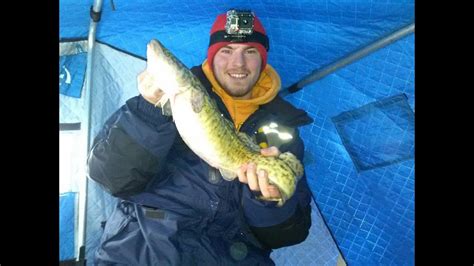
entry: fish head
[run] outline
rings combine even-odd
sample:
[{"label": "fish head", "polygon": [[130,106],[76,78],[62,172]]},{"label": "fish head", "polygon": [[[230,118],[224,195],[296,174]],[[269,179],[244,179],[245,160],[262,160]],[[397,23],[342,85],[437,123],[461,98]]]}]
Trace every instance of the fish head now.
[{"label": "fish head", "polygon": [[165,47],[157,40],[153,39],[147,44],[147,70],[154,78],[155,85],[168,95],[178,94],[187,88],[186,84],[190,82],[186,79],[193,76],[189,69]]}]

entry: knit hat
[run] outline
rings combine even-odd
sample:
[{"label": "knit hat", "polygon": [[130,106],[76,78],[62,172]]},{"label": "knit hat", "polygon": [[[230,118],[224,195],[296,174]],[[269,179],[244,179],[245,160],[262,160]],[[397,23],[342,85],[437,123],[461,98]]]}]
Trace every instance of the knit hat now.
[{"label": "knit hat", "polygon": [[253,30],[252,34],[248,35],[240,35],[239,38],[233,38],[228,35],[225,28],[227,19],[227,13],[222,14],[218,15],[211,29],[210,34],[210,41],[207,56],[207,60],[212,70],[213,64],[213,59],[218,50],[223,47],[229,44],[234,43],[244,43],[256,48],[258,51],[262,59],[262,65],[261,70],[265,69],[267,62],[267,52],[269,49],[269,41],[264,28],[262,24],[258,18],[254,14],[253,21]]}]

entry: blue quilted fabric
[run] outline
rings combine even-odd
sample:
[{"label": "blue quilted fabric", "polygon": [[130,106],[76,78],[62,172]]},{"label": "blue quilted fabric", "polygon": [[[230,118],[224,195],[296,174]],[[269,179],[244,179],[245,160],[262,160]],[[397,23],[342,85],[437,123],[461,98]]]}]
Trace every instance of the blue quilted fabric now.
[{"label": "blue quilted fabric", "polygon": [[[353,265],[414,265],[414,159],[407,158],[374,168],[359,172],[332,119],[344,112],[353,112],[385,100],[403,93],[402,104],[398,105],[400,113],[392,112],[398,118],[404,117],[402,125],[405,129],[413,128],[413,117],[409,115],[414,109],[414,74],[413,70],[414,36],[411,35],[321,80],[288,97],[290,101],[309,112],[316,121],[311,125],[305,126],[301,131],[307,150],[307,161],[305,165],[310,186],[317,204],[348,264]],[[412,147],[411,138],[412,130],[399,130],[408,134],[397,136],[401,140],[405,138],[407,147]],[[358,154],[360,160],[370,162],[374,153]],[[365,132],[367,141],[374,139],[370,132]],[[409,155],[414,151],[410,148],[400,153]],[[391,123],[382,123],[390,128],[395,126]],[[372,116],[384,119],[391,116]],[[372,120],[377,124],[382,121]]]},{"label": "blue quilted fabric", "polygon": [[59,213],[60,211],[59,219],[59,241],[60,239],[59,248],[59,260],[67,260],[75,258],[75,240],[74,236],[75,230],[75,213],[76,207],[75,203],[77,192],[69,192],[67,193],[62,193],[59,197]]}]

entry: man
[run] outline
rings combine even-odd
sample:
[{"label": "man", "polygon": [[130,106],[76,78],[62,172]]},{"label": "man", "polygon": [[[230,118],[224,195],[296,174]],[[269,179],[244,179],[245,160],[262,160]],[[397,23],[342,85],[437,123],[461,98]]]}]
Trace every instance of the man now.
[{"label": "man", "polygon": [[[257,173],[255,163],[250,162],[239,169],[238,178],[233,181],[224,181],[218,170],[213,168],[191,151],[180,137],[171,117],[164,116],[161,109],[155,106],[162,96],[162,90],[153,86],[153,77],[148,70],[153,67],[150,59],[146,70],[138,76],[139,95],[128,100],[125,105],[110,117],[95,139],[88,161],[89,177],[101,184],[107,192],[122,199],[106,223],[101,241],[95,255],[95,264],[156,265],[275,265],[270,258],[271,250],[300,243],[307,237],[311,222],[310,193],[304,176],[298,183],[295,194],[280,207],[264,198],[278,198],[281,194],[276,186],[269,184],[266,171]],[[204,85],[224,116],[233,122],[236,130],[261,139],[261,129],[271,124],[273,129],[292,134],[289,138],[270,138],[268,143],[271,147],[260,150],[263,156],[276,156],[281,152],[290,151],[303,161],[304,145],[295,127],[312,122],[305,112],[295,108],[277,95],[280,85],[280,78],[274,69],[267,64],[268,38],[261,22],[252,12],[231,10],[225,14],[219,15],[212,26],[207,58],[202,65],[191,69]]]}]

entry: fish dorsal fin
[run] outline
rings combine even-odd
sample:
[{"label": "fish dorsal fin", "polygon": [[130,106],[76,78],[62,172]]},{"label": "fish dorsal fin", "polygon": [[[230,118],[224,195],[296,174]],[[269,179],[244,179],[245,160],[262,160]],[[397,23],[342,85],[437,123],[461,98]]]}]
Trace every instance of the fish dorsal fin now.
[{"label": "fish dorsal fin", "polygon": [[240,140],[249,148],[253,151],[258,152],[260,152],[260,148],[261,149],[252,138],[245,133],[243,132],[237,132],[237,134]]},{"label": "fish dorsal fin", "polygon": [[232,130],[236,130],[234,128],[234,124],[228,119],[223,116],[225,115],[221,113],[221,115],[220,113],[221,119],[225,125],[226,126],[232,129]]},{"label": "fish dorsal fin", "polygon": [[280,154],[279,157],[277,157],[290,167],[294,174],[298,181],[303,175],[304,173],[304,168],[302,164],[295,155],[289,152],[287,152]]},{"label": "fish dorsal fin", "polygon": [[237,177],[237,173],[233,171],[231,171],[224,169],[219,169],[220,174],[222,175],[223,179],[227,181],[231,181],[235,179]]}]

